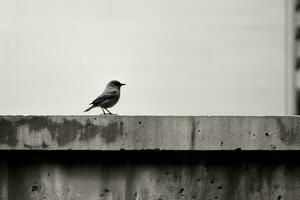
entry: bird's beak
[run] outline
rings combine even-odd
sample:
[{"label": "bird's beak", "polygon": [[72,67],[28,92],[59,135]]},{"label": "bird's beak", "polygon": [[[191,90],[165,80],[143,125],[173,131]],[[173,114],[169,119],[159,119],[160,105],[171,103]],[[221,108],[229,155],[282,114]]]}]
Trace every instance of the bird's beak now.
[{"label": "bird's beak", "polygon": [[121,83],[121,87],[122,86],[127,84]]}]

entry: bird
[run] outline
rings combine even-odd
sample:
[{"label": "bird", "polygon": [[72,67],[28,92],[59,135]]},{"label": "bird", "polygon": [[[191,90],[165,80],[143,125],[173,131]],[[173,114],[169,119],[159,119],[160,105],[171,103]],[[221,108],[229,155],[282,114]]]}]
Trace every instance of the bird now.
[{"label": "bird", "polygon": [[113,114],[107,109],[112,107],[119,101],[120,95],[120,90],[122,86],[127,85],[116,80],[111,80],[107,85],[105,89],[100,96],[99,96],[93,101],[88,105],[92,105],[83,112],[87,112],[92,109],[96,107],[100,107],[101,108],[104,115],[106,115],[105,110],[109,112],[108,113],[111,115]]}]

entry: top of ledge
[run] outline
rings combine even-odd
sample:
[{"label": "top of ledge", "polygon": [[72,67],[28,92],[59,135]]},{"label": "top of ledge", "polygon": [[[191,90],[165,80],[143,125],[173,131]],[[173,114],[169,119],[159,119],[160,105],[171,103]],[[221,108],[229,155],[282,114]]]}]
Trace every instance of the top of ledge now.
[{"label": "top of ledge", "polygon": [[0,149],[5,150],[13,149],[24,150],[30,149],[45,150],[234,150],[238,149],[243,150],[300,150],[300,117],[296,116],[122,116],[114,115],[112,116],[0,116]]}]

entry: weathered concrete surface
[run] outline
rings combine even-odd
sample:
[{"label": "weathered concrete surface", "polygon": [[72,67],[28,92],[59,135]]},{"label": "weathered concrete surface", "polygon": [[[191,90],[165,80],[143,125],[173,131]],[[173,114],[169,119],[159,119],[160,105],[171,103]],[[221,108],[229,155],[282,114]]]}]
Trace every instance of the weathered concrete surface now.
[{"label": "weathered concrete surface", "polygon": [[[1,188],[0,193],[3,200],[284,200],[295,200],[300,198],[300,163],[295,161],[295,155],[287,159],[288,155],[282,155],[277,151],[267,153],[261,152],[233,151],[225,152],[203,152],[183,151],[179,152],[171,151],[154,151],[150,152],[142,151],[118,151],[114,152],[86,151],[44,151],[40,152],[30,151],[14,151],[6,155],[2,152],[1,157],[6,159],[6,164],[1,164]],[[270,159],[275,152],[276,159]]]},{"label": "weathered concrete surface", "polygon": [[152,116],[0,116],[0,149],[23,149],[60,150],[118,150],[122,149],[127,150],[153,149],[168,150],[232,150],[236,149],[247,150],[300,150],[300,117],[295,116],[279,117],[267,117],[213,116],[194,117]]},{"label": "weathered concrete surface", "polygon": [[[134,116],[1,116],[0,124],[0,200],[199,200],[291,200],[300,199],[300,160],[298,159],[300,150],[299,117],[156,117]],[[252,151],[221,151],[223,150],[254,150]],[[152,151],[158,149],[167,151]]]}]

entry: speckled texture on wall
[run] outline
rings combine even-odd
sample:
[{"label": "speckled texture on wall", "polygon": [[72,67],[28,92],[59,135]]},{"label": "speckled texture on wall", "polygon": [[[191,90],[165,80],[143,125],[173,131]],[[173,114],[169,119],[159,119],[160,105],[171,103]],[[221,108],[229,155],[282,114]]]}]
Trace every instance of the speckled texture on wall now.
[{"label": "speckled texture on wall", "polygon": [[299,117],[294,116],[286,117],[272,117],[212,116],[192,117],[152,116],[1,116],[0,121],[0,194],[1,200],[156,200],[238,200],[242,199],[253,200],[261,199],[290,200],[300,199],[300,163],[297,158],[299,156],[300,142],[299,132],[300,128]]},{"label": "speckled texture on wall", "polygon": [[1,199],[6,200],[199,200],[239,200],[243,199],[254,200],[263,200],[267,199],[276,200],[294,200],[300,198],[300,162],[295,160],[295,151],[290,158],[288,153],[279,153],[275,151],[263,152],[229,151],[225,152],[161,151],[118,151],[110,152],[88,151],[15,151],[4,154],[2,151],[1,157],[6,159],[6,164],[1,164]]},{"label": "speckled texture on wall", "polygon": [[133,150],[147,149],[158,150],[232,150],[236,149],[247,150],[300,150],[300,138],[299,134],[300,126],[300,117],[294,116],[271,116],[267,117],[243,116],[134,116],[0,116],[0,149],[16,149],[27,150],[31,149],[50,150]]}]

